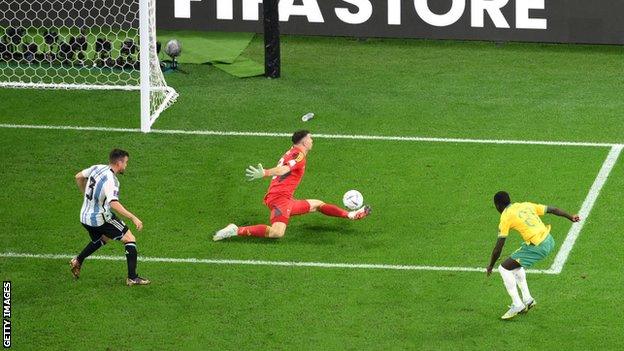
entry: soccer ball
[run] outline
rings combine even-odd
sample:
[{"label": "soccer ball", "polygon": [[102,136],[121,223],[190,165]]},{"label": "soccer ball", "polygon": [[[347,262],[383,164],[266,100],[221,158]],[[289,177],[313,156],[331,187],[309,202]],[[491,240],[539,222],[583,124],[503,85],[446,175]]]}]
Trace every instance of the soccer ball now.
[{"label": "soccer ball", "polygon": [[355,190],[349,190],[344,194],[343,199],[343,203],[345,207],[351,210],[356,210],[362,207],[363,205],[363,197],[361,193],[359,191]]}]

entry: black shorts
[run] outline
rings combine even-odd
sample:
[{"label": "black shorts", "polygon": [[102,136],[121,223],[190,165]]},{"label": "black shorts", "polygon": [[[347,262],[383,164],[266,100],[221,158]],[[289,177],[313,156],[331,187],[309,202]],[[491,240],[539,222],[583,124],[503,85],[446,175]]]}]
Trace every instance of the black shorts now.
[{"label": "black shorts", "polygon": [[107,237],[114,240],[121,240],[121,239],[129,229],[127,225],[124,222],[113,215],[113,217],[102,225],[97,227],[93,227],[82,223],[82,224],[88,232],[91,238],[92,242],[96,242],[103,236]]}]

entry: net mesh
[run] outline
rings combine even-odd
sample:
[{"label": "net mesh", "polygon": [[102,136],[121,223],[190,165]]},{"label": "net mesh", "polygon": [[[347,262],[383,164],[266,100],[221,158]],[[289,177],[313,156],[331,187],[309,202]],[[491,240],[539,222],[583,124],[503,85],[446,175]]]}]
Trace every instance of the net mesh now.
[{"label": "net mesh", "polygon": [[149,52],[149,65],[150,117],[152,123],[177,97],[175,90],[167,85],[158,62],[155,25],[155,0],[148,0],[149,42],[145,45],[141,45],[139,34],[140,13],[138,0],[0,0],[0,86],[20,88],[81,89],[112,89],[139,90],[141,84],[139,55],[144,46]]}]

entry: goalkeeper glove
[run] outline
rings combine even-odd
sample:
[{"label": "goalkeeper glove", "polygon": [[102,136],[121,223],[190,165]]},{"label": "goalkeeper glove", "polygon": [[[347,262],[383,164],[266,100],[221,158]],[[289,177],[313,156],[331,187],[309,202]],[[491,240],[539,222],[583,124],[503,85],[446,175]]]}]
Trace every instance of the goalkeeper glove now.
[{"label": "goalkeeper glove", "polygon": [[261,179],[265,176],[265,172],[261,164],[258,164],[257,167],[251,166],[249,166],[246,170],[246,176],[248,177],[248,181],[252,181],[256,179]]}]

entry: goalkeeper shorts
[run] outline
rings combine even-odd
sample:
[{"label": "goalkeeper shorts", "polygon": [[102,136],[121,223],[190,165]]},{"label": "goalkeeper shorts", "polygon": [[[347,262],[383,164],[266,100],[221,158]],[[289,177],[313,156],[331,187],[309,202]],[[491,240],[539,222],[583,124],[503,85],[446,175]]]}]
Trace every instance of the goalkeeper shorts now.
[{"label": "goalkeeper shorts", "polygon": [[277,222],[288,224],[291,216],[299,215],[307,213],[310,211],[310,206],[307,200],[298,200],[286,197],[278,197],[274,198],[269,198],[264,202],[270,211],[270,223],[273,224]]}]

